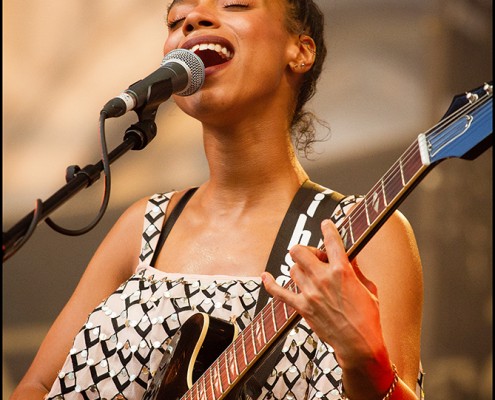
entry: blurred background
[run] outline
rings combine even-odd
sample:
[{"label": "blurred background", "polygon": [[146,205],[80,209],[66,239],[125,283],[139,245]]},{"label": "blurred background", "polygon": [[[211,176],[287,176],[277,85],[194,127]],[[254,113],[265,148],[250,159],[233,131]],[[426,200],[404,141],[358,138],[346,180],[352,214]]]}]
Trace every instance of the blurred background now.
[{"label": "blurred background", "polygon": [[[317,146],[311,160],[301,160],[314,180],[343,193],[366,193],[419,135],[440,121],[454,96],[492,80],[492,0],[319,0],[319,4],[327,17],[326,35],[329,54],[317,94],[310,107],[331,126],[331,137]],[[133,0],[67,1],[3,0],[3,232],[7,231],[34,208],[36,199],[46,200],[65,184],[65,169],[70,165],[86,166],[100,160],[98,121],[101,106],[132,83],[146,76],[160,66],[166,29],[164,22],[167,0]],[[473,161],[447,160],[433,170],[400,207],[415,229],[424,266],[425,292],[422,352],[427,400],[492,399],[492,149]],[[81,237],[62,236],[41,223],[25,246],[3,264],[3,398],[8,398],[32,360],[45,333],[69,297],[98,244],[125,208],[144,195],[200,184],[208,175],[198,123],[186,116],[171,101],[161,104],[157,118],[158,136],[143,150],[130,152],[112,165],[112,190],[109,208],[99,226]],[[59,224],[70,229],[82,228],[93,219],[99,208],[103,190],[103,179],[77,195],[50,216]],[[106,123],[109,150],[121,143],[124,131],[138,119],[133,112]]]}]

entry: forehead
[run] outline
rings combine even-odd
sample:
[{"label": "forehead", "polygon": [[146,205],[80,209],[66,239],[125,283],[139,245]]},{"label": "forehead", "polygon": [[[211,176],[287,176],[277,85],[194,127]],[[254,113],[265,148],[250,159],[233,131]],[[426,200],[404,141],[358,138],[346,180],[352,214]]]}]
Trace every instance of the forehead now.
[{"label": "forehead", "polygon": [[170,1],[167,7],[167,13],[170,12],[171,8],[175,6],[184,2],[184,0],[173,0],[171,1]]}]

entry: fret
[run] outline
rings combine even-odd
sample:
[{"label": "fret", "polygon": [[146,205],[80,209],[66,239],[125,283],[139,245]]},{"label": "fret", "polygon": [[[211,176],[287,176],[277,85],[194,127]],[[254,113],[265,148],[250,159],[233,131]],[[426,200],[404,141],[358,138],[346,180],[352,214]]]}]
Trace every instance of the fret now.
[{"label": "fret", "polygon": [[388,202],[387,201],[385,187],[384,180],[383,178],[380,180],[381,184],[382,191],[384,204],[386,206],[388,206]]},{"label": "fret", "polygon": [[408,159],[404,163],[404,174],[407,185],[422,168],[423,166],[421,159],[419,148],[419,146],[416,142],[414,152],[408,155]]},{"label": "fret", "polygon": [[230,386],[232,382],[230,378],[229,369],[230,371],[228,356],[228,354],[224,352],[220,357],[222,362],[223,359],[224,365],[223,363],[223,368],[225,371],[227,382],[226,387]]},{"label": "fret", "polygon": [[265,334],[265,341],[268,342],[275,334],[277,330],[275,326],[274,325],[275,319],[274,321],[273,306],[273,301],[270,301],[271,305],[269,309],[266,307],[263,308],[261,312],[262,317],[263,321],[263,325]]},{"label": "fret", "polygon": [[402,180],[400,170],[400,166],[396,163],[391,169],[389,175],[388,173],[386,181],[384,184],[384,188],[385,196],[387,200],[387,205],[393,202],[403,188]]},{"label": "fret", "polygon": [[258,354],[261,349],[263,348],[267,341],[263,341],[262,332],[260,331],[262,331],[259,318],[256,318],[251,325],[253,325],[253,342],[256,354]]},{"label": "fret", "polygon": [[248,362],[247,364],[249,364],[254,358],[254,351],[252,348],[254,344],[253,342],[252,335],[252,330],[248,328],[251,326],[247,326],[244,330],[244,341],[246,353],[246,358]]},{"label": "fret", "polygon": [[278,331],[278,328],[276,320],[275,302],[275,300],[271,300],[273,301],[270,301],[270,307],[271,311],[270,314],[272,318],[272,323],[275,332]]},{"label": "fret", "polygon": [[[339,233],[341,237],[345,249],[347,250],[352,246],[354,242],[353,241],[350,232],[349,234],[350,228],[350,224],[347,224],[343,223],[339,228]],[[346,220],[349,221],[349,218]]]},{"label": "fret", "polygon": [[207,372],[205,375],[205,380],[206,378],[206,374],[209,376],[209,380],[210,384],[209,384],[211,391],[213,397],[212,397],[213,399],[217,398],[216,395],[215,391],[215,387],[212,374],[212,370],[210,369],[208,369]]},{"label": "fret", "polygon": [[284,324],[289,318],[289,310],[287,304],[283,303],[282,304],[284,312]]},{"label": "fret", "polygon": [[[284,303],[284,308],[286,312],[286,321],[285,321],[286,323],[295,312],[296,312],[295,309],[289,306]],[[290,280],[290,282],[288,285],[289,288],[295,293],[299,293],[298,287],[297,286],[294,281]]]},{"label": "fret", "polygon": [[[206,390],[207,390],[206,384],[203,379],[200,379],[199,382],[199,399],[205,400],[209,400],[207,398],[207,394]],[[201,388],[201,383],[203,384],[203,388]]]},{"label": "fret", "polygon": [[[241,359],[244,363],[244,365],[243,365],[239,363],[239,366],[240,370],[244,370],[248,364],[248,360],[247,358],[245,344],[244,335],[245,334],[241,333],[240,338],[240,343],[241,347],[240,349],[242,353],[243,357]],[[236,358],[237,356],[237,351],[236,353]]]},{"label": "fret", "polygon": [[234,381],[239,375],[239,368],[237,363],[237,359],[235,355],[234,348],[233,346],[229,346],[229,347],[226,353],[226,357],[229,358],[228,365],[229,366],[228,370],[230,373],[230,377],[229,381]]},{"label": "fret", "polygon": [[228,374],[223,372],[225,371],[224,365],[221,364],[221,358],[219,358],[216,362],[216,366],[220,378],[219,382],[222,393],[229,387],[228,376]]},{"label": "fret", "polygon": [[252,324],[250,324],[251,340],[252,340],[253,348],[253,356],[256,356],[258,354],[256,346],[256,341],[255,336],[254,329]]},{"label": "fret", "polygon": [[401,175],[402,185],[404,188],[406,185],[406,181],[404,175],[403,167],[402,156],[399,159],[399,166]]},{"label": "fret", "polygon": [[195,398],[200,398],[199,391],[199,383],[193,386],[193,388],[195,388],[196,393]]},{"label": "fret", "polygon": [[355,242],[355,240],[353,228],[353,224],[351,219],[349,216],[348,222],[349,220],[348,229],[349,233],[351,242],[354,244]]},{"label": "fret", "polygon": [[385,207],[382,201],[383,197],[383,193],[380,188],[375,187],[374,191],[366,195],[365,201],[372,225],[376,221],[381,212],[385,209]]},{"label": "fret", "polygon": [[276,300],[273,301],[276,302],[275,307],[275,312],[274,314],[276,322],[277,329],[279,329],[284,325],[287,320],[286,316],[284,315],[285,309],[284,310],[284,305],[285,304],[280,301]]},{"label": "fret", "polygon": [[366,208],[361,201],[354,209],[352,213],[348,216],[349,225],[352,226],[352,238],[354,243],[361,238],[369,227],[367,219]]},{"label": "fret", "polygon": [[359,207],[362,203],[365,210],[365,213],[368,227],[369,226],[371,226],[371,222],[369,212],[368,213],[367,201],[366,196],[363,201],[356,207]]},{"label": "fret", "polygon": [[[217,397],[215,391],[215,386],[213,381],[212,370],[208,368],[207,373],[210,379],[209,378],[210,385],[209,383],[212,396],[213,399],[216,399]],[[205,378],[206,380],[206,377]],[[205,383],[206,385],[206,382]]]},{"label": "fret", "polygon": [[261,326],[261,330],[263,337],[264,343],[262,344],[266,344],[268,341],[265,330],[265,326],[263,317],[263,313],[261,313],[259,320],[259,322],[258,322]]},{"label": "fret", "polygon": [[215,394],[217,397],[217,392],[219,397],[223,392],[222,384],[221,379],[218,368],[218,363],[214,362],[210,368],[211,368],[213,376],[213,385],[215,389]]},{"label": "fret", "polygon": [[204,399],[207,400],[209,399],[208,392],[208,387],[206,382],[207,381],[203,379],[202,381],[203,385]]}]

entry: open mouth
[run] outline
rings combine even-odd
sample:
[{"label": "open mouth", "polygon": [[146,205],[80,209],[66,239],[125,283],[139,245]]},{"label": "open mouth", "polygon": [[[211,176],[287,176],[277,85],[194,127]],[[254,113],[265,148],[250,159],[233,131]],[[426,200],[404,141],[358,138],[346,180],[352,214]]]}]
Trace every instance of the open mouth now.
[{"label": "open mouth", "polygon": [[213,66],[220,65],[225,63],[229,61],[233,58],[233,52],[226,47],[219,44],[211,43],[205,43],[201,44],[198,44],[189,49],[197,55],[197,56],[201,58],[206,68]]}]

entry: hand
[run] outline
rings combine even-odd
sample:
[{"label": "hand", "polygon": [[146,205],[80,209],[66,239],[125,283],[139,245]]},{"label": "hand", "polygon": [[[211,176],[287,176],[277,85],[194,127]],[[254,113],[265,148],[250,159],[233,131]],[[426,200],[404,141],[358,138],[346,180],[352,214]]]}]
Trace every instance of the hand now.
[{"label": "hand", "polygon": [[382,354],[385,348],[380,324],[379,309],[376,286],[363,275],[355,261],[350,263],[337,228],[329,219],[321,223],[326,253],[314,248],[298,245],[289,250],[295,264],[291,270],[291,277],[301,292],[297,294],[278,285],[271,274],[264,272],[262,276],[267,292],[295,309],[306,321],[319,338],[333,347],[338,361],[343,368],[346,364],[351,368],[358,367],[359,363],[374,360],[377,354]]}]

